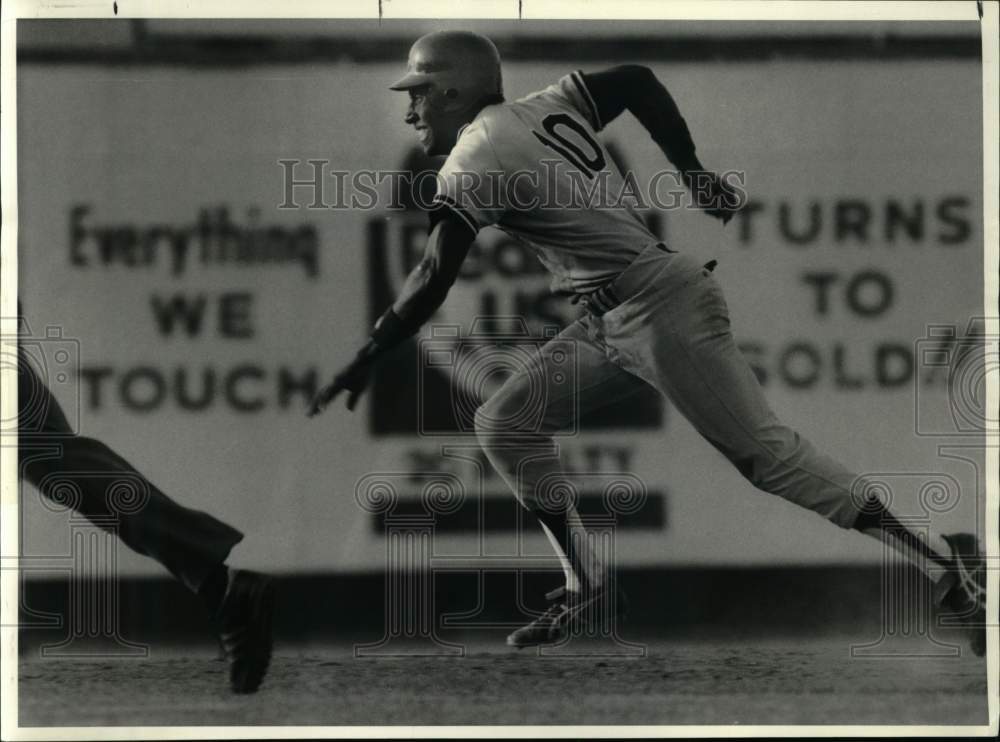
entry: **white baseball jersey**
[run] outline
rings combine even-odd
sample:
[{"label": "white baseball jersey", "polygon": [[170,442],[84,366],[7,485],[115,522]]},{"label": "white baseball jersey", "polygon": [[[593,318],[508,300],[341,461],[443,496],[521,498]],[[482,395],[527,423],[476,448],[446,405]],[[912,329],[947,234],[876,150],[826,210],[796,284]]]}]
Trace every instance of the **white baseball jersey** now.
[{"label": "white baseball jersey", "polygon": [[573,72],[545,89],[513,102],[487,106],[459,132],[457,142],[440,171],[435,203],[453,209],[473,231],[493,225],[531,247],[554,276],[552,287],[555,292],[589,293],[619,275],[646,246],[659,241],[631,208],[624,178],[595,134],[604,127],[580,72]]}]

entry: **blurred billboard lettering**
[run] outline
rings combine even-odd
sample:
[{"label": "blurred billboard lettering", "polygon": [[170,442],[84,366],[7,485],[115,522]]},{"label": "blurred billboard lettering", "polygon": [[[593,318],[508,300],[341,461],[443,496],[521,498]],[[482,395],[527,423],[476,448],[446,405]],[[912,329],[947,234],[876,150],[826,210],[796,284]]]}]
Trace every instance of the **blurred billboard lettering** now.
[{"label": "blurred billboard lettering", "polygon": [[[249,533],[243,561],[279,571],[374,569],[384,561],[384,542],[351,496],[355,483],[374,472],[414,473],[446,467],[439,453],[449,436],[470,445],[447,363],[419,374],[418,353],[433,338],[429,327],[381,368],[363,412],[332,411],[315,421],[303,417],[308,398],[353,354],[421,254],[428,221],[411,194],[396,193],[404,209],[311,209],[305,189],[284,209],[284,161],[322,160],[333,171],[434,169],[442,163],[422,158],[404,121],[406,98],[386,90],[428,22],[244,23],[153,20],[125,27],[80,26],[76,45],[57,22],[18,22],[19,291],[34,326],[60,326],[80,344],[78,384],[52,390],[80,408],[80,430],[120,450],[188,505],[203,506]],[[592,26],[530,23],[498,25],[507,94],[519,98],[573,70],[635,60],[649,65],[677,100],[707,167],[744,171],[751,205],[725,228],[695,211],[648,211],[654,230],[673,247],[720,263],[714,274],[726,291],[734,333],[782,417],[855,470],[946,471],[959,482],[963,497],[944,518],[962,525],[975,511],[975,471],[941,460],[937,447],[949,434],[975,434],[956,411],[950,372],[933,358],[969,346],[969,318],[981,316],[983,267],[980,45],[976,24],[863,24],[769,28],[764,24],[610,24],[591,47],[580,42]],[[635,394],[580,421],[579,429],[559,441],[564,458],[579,473],[632,470],[662,496],[618,541],[624,566],[877,562],[880,551],[830,533],[828,525],[753,491],[666,403],[637,381]],[[529,249],[498,230],[483,230],[452,294],[433,322],[469,338],[474,317],[518,317],[534,339],[573,320],[578,308],[548,293],[549,277]],[[625,114],[603,133],[617,159],[643,183],[667,165],[647,133]],[[61,534],[30,502],[25,508],[24,553],[59,553]],[[504,489],[477,466],[461,470],[462,480],[494,509]],[[479,548],[463,510],[441,544],[456,553]],[[149,573],[141,559],[122,554],[122,572]],[[483,548],[509,548],[500,528]],[[474,406],[476,387],[462,398]]]}]

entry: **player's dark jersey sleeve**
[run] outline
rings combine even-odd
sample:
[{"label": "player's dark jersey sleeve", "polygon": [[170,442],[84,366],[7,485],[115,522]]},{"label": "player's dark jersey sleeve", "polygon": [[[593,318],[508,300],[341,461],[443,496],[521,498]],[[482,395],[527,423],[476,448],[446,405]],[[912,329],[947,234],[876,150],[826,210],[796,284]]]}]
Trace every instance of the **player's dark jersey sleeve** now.
[{"label": "player's dark jersey sleeve", "polygon": [[460,226],[470,232],[473,237],[478,233],[478,228],[474,226],[466,213],[443,200],[439,200],[434,202],[427,212],[428,218],[428,234],[430,234],[437,225],[442,222],[450,222]]},{"label": "player's dark jersey sleeve", "polygon": [[648,68],[638,65],[625,65],[594,73],[580,73],[579,77],[596,109],[596,114],[604,126],[628,109],[639,120],[665,152],[672,163],[683,169],[700,169],[695,154],[695,146],[687,125],[672,96]]}]

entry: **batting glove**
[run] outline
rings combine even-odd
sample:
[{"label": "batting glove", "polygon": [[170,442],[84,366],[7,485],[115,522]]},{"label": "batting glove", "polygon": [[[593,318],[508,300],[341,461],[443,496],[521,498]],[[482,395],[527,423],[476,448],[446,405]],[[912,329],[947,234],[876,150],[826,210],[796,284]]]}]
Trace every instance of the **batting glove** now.
[{"label": "batting glove", "polygon": [[331,383],[323,387],[313,399],[307,413],[307,417],[313,417],[324,411],[329,404],[343,391],[348,391],[347,404],[347,409],[353,411],[362,393],[369,384],[374,367],[373,357],[364,349],[356,358],[336,375]]}]

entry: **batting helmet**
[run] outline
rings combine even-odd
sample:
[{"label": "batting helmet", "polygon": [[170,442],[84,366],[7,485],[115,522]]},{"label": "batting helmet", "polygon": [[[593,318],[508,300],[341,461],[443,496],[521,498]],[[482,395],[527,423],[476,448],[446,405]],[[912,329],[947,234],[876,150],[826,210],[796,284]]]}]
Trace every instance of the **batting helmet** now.
[{"label": "batting helmet", "polygon": [[417,40],[410,49],[407,74],[391,86],[391,90],[403,90],[429,84],[437,87],[446,98],[454,102],[454,109],[469,107],[483,98],[503,95],[499,53],[491,40],[479,34],[463,31],[440,31],[428,34]]}]

